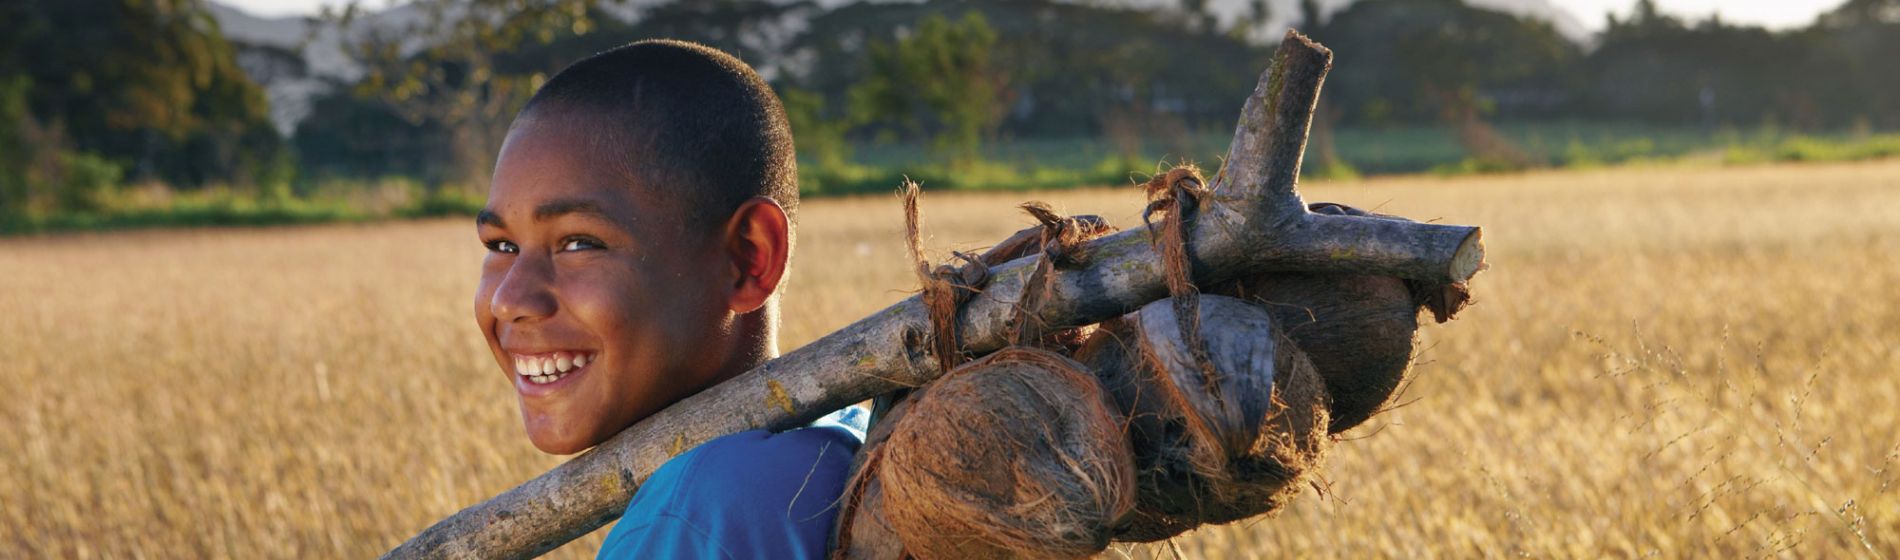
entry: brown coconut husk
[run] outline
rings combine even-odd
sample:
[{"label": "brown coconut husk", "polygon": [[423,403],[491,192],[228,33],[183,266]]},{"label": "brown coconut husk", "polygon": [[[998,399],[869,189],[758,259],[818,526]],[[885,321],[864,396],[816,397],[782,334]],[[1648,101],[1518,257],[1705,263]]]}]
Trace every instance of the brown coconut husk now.
[{"label": "brown coconut husk", "polygon": [[1316,468],[1326,449],[1327,397],[1324,384],[1310,362],[1281,333],[1265,310],[1237,299],[1207,294],[1199,298],[1197,322],[1214,375],[1212,385],[1181,333],[1175,302],[1159,301],[1104,325],[1079,352],[1077,358],[1096,371],[1128,420],[1128,435],[1135,451],[1139,485],[1137,506],[1128,523],[1117,530],[1117,540],[1153,541],[1166,539],[1203,524],[1227,523],[1273,511],[1298,491],[1297,481]]},{"label": "brown coconut husk", "polygon": [[[1209,291],[1241,298],[1263,305],[1296,346],[1313,362],[1326,384],[1332,400],[1329,432],[1338,433],[1360,424],[1387,407],[1405,381],[1413,358],[1421,308],[1430,310],[1440,323],[1453,318],[1470,300],[1465,284],[1435,284],[1374,275],[1279,272],[1259,275],[1217,286]],[[1404,220],[1331,203],[1315,203],[1308,208],[1316,213]]]},{"label": "brown coconut husk", "polygon": [[1112,530],[1134,507],[1135,486],[1133,453],[1122,433],[1123,421],[1093,375],[1077,362],[1048,351],[1013,346],[964,365],[912,396],[877,455],[876,475],[881,495],[877,506],[907,552],[921,558],[1076,558],[1100,553],[1109,544]]},{"label": "brown coconut husk", "polygon": [[[877,474],[883,458],[883,449],[898,421],[905,416],[912,399],[894,399],[878,421],[872,424],[854,460],[846,491],[841,498],[841,508],[832,539],[832,558],[860,560],[895,560],[907,557],[901,540],[884,514],[882,482]],[[911,393],[913,397],[923,390]]]},{"label": "brown coconut husk", "polygon": [[953,254],[966,264],[959,266],[946,264],[933,267],[923,254],[922,241],[922,217],[919,209],[920,187],[914,182],[907,179],[903,185],[902,198],[906,229],[906,244],[921,285],[919,297],[926,309],[932,330],[930,334],[930,353],[937,358],[939,367],[946,372],[967,360],[961,340],[960,321],[963,306],[987,285],[989,269],[975,257],[958,252]]}]

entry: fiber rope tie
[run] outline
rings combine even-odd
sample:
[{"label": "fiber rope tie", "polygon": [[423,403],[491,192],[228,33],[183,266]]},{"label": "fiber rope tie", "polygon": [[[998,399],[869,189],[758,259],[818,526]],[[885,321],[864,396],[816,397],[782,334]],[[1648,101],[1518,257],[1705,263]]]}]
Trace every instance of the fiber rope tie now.
[{"label": "fiber rope tie", "polygon": [[1024,284],[1021,297],[1013,310],[1009,338],[1012,346],[1031,345],[1049,332],[1048,326],[1039,316],[1042,306],[1055,290],[1055,270],[1059,268],[1071,268],[1085,262],[1084,242],[1107,226],[1085,222],[1078,218],[1059,216],[1046,203],[1030,202],[1019,206],[1040,223],[1037,264]]},{"label": "fiber rope tie", "polygon": [[[1204,198],[1211,194],[1198,168],[1192,165],[1181,165],[1153,177],[1143,187],[1150,202],[1141,214],[1152,244],[1162,260],[1165,281],[1175,313],[1181,336],[1202,375],[1203,388],[1218,400],[1221,396],[1220,377],[1199,330],[1199,291],[1192,278],[1191,251],[1188,232],[1189,223]],[[1163,214],[1159,225],[1153,220],[1154,214]]]},{"label": "fiber rope tie", "polygon": [[933,268],[923,254],[921,231],[921,217],[918,208],[919,188],[915,182],[906,181],[903,196],[903,204],[909,253],[916,266],[915,270],[921,285],[920,299],[926,307],[931,331],[931,350],[938,360],[940,372],[946,373],[967,360],[961,348],[960,317],[964,305],[987,285],[990,271],[976,257],[960,252],[953,252],[954,257],[965,262],[962,266],[940,265]]}]

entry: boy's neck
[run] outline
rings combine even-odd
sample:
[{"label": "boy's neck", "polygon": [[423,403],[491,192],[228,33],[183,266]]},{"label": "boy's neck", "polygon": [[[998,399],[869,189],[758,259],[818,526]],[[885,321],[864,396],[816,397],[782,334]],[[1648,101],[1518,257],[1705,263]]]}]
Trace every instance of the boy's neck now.
[{"label": "boy's neck", "polygon": [[776,334],[778,322],[777,304],[769,304],[756,311],[735,317],[733,326],[739,334],[728,360],[714,384],[720,383],[753,369],[779,356]]}]

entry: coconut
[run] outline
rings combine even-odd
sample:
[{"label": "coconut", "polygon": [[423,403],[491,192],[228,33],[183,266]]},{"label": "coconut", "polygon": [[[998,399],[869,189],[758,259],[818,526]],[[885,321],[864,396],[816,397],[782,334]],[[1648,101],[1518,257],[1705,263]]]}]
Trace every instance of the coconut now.
[{"label": "coconut", "polygon": [[[1278,272],[1253,276],[1212,288],[1208,292],[1234,296],[1263,305],[1296,346],[1310,359],[1324,381],[1331,398],[1329,433],[1338,433],[1362,423],[1387,405],[1406,378],[1413,356],[1420,307],[1431,308],[1442,322],[1452,317],[1467,299],[1463,284],[1433,285],[1384,276]],[[1375,214],[1338,204],[1316,203],[1309,208],[1315,213],[1403,220],[1397,217]]]},{"label": "coconut", "polygon": [[854,460],[846,492],[841,501],[842,506],[833,536],[832,547],[834,559],[893,560],[904,557],[904,546],[884,514],[882,483],[877,473],[884,447],[897,422],[910,409],[910,397],[893,401],[871,426]]},{"label": "coconut", "polygon": [[1165,539],[1205,523],[1226,523],[1273,511],[1297,490],[1296,480],[1314,468],[1325,452],[1327,411],[1325,386],[1311,363],[1282,334],[1266,310],[1234,298],[1208,295],[1198,297],[1198,321],[1188,326],[1201,332],[1209,362],[1199,363],[1183,338],[1174,298],[1161,300],[1103,325],[1076,356],[1096,372],[1129,421],[1128,432],[1136,456],[1138,491],[1136,511],[1116,535],[1117,540],[1152,541]]},{"label": "coconut", "polygon": [[1013,346],[957,368],[912,397],[878,453],[879,508],[909,554],[924,558],[1076,558],[1103,552],[1110,541],[1112,528],[1132,510],[1135,490],[1133,453],[1122,433],[1122,419],[1092,374],[1077,362],[1048,351]]}]

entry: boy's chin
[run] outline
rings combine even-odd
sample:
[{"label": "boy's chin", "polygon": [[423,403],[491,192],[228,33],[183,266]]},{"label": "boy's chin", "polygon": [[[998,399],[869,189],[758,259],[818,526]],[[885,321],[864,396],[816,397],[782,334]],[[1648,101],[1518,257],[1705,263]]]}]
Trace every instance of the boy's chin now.
[{"label": "boy's chin", "polygon": [[542,440],[536,439],[534,443],[537,449],[547,454],[560,455],[570,455],[579,453],[584,451],[591,447],[591,445],[583,445],[573,442],[548,442],[544,443]]},{"label": "boy's chin", "polygon": [[577,426],[565,426],[556,419],[544,417],[538,418],[525,418],[527,435],[537,449],[547,454],[566,455],[579,453],[599,443],[592,433],[577,429]]}]

